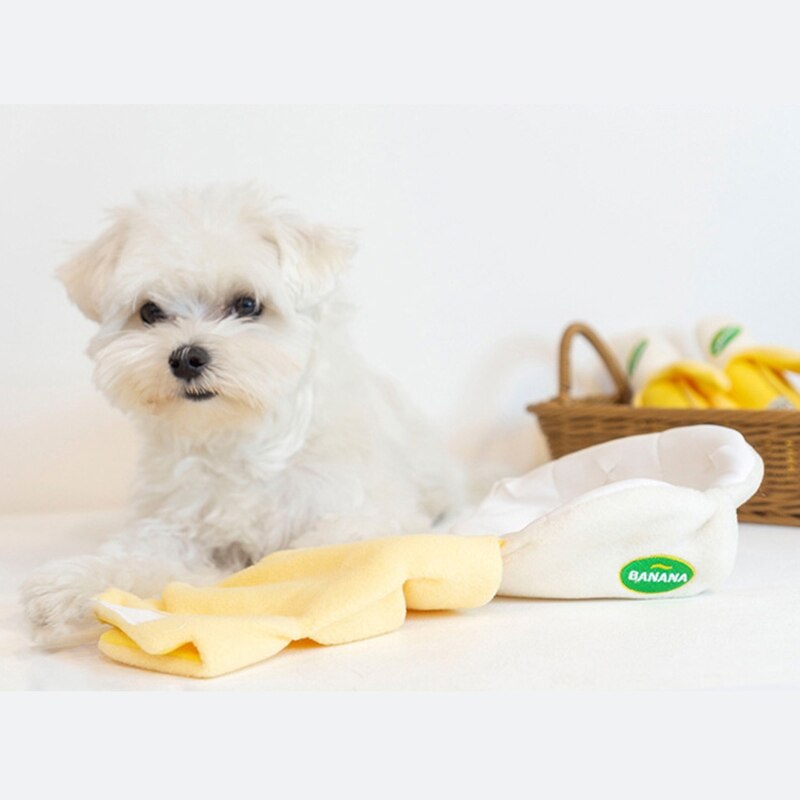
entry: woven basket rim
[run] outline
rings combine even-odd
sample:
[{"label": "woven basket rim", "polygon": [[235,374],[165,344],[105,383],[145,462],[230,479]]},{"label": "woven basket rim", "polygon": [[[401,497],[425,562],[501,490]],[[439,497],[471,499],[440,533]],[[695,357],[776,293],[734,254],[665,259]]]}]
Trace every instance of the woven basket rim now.
[{"label": "woven basket rim", "polygon": [[605,396],[592,396],[581,398],[568,398],[554,397],[549,400],[531,404],[526,407],[527,412],[536,414],[542,410],[553,412],[574,412],[584,409],[588,412],[604,415],[626,416],[631,418],[650,419],[661,419],[669,421],[693,418],[723,419],[730,418],[732,425],[751,423],[761,425],[766,424],[789,425],[793,427],[800,424],[800,409],[697,409],[642,407],[636,407],[616,402]]}]

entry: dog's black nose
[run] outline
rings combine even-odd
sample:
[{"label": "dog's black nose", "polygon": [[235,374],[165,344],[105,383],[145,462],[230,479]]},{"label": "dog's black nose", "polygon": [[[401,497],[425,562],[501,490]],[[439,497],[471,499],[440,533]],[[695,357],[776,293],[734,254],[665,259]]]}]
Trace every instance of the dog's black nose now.
[{"label": "dog's black nose", "polygon": [[193,345],[185,345],[174,350],[170,355],[168,360],[172,372],[176,377],[186,381],[190,381],[200,375],[210,360],[210,355],[204,348]]}]

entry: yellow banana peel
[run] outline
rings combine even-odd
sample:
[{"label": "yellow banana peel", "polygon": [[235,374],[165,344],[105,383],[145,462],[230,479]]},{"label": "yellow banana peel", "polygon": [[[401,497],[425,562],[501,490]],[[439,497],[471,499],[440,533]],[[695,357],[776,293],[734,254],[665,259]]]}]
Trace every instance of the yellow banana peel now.
[{"label": "yellow banana peel", "polygon": [[735,408],[736,406],[729,394],[731,386],[730,380],[718,370],[701,362],[680,361],[659,372],[650,378],[641,390],[634,395],[633,405],[639,407],[684,408]]},{"label": "yellow banana peel", "polygon": [[732,395],[740,408],[751,409],[800,409],[800,394],[785,376],[784,371],[800,372],[800,354],[792,353],[792,359],[777,356],[776,351],[759,349],[755,351],[748,351],[732,359],[725,370],[732,383]]}]

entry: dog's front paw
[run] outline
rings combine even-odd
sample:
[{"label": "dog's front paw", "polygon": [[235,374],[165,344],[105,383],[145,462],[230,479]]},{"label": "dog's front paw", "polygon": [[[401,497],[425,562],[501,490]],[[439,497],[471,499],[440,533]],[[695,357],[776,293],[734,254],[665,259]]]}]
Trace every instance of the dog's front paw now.
[{"label": "dog's front paw", "polygon": [[34,641],[44,647],[61,647],[89,640],[96,637],[102,627],[92,613],[92,598],[106,587],[103,580],[102,558],[86,556],[49,563],[38,569],[25,580],[21,588],[21,602],[31,627]]}]

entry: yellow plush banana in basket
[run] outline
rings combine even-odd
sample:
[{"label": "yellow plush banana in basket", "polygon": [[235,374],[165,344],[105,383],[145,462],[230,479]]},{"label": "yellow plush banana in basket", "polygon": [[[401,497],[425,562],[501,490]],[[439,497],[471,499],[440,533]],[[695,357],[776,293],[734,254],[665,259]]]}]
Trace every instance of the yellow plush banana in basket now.
[{"label": "yellow plush banana in basket", "polygon": [[633,390],[632,405],[640,407],[682,408],[736,408],[735,403],[730,395],[731,381],[720,369],[713,365],[701,361],[686,359],[666,337],[653,331],[634,335],[617,341],[614,348],[626,371]]},{"label": "yellow plush banana in basket", "polygon": [[696,329],[699,344],[709,361],[724,371],[731,383],[731,396],[738,407],[746,409],[800,409],[800,393],[786,376],[787,372],[800,373],[800,351],[781,347],[759,346],[742,326],[724,318],[712,317],[701,321]]}]

